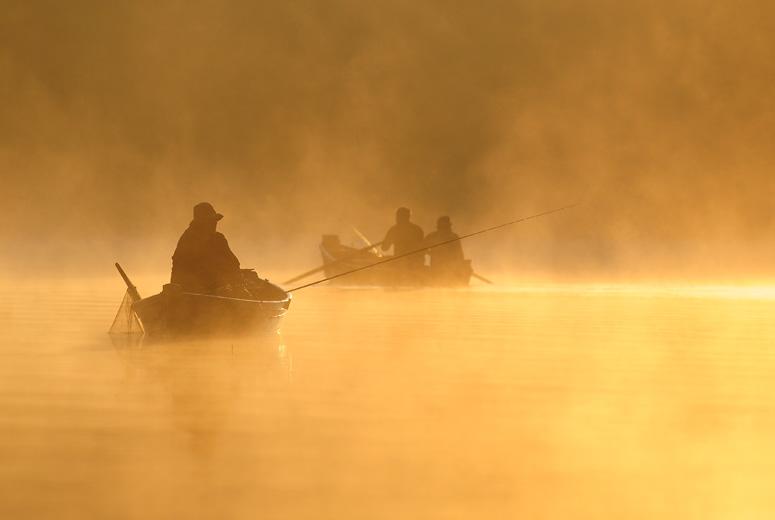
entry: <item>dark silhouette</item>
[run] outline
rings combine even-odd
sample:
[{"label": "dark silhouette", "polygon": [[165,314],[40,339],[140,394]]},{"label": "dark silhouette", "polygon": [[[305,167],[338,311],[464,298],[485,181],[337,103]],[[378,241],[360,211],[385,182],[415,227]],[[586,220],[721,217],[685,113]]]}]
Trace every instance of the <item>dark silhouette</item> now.
[{"label": "dark silhouette", "polygon": [[459,280],[467,282],[470,275],[470,267],[469,262],[465,260],[461,241],[458,235],[453,232],[449,216],[442,216],[437,219],[437,230],[428,234],[425,238],[425,246],[430,257],[430,268],[432,276],[436,281],[446,283],[453,283]]},{"label": "dark silhouette", "polygon": [[[382,250],[388,250],[392,245],[394,256],[399,256],[423,249],[423,241],[424,233],[422,228],[410,221],[411,212],[408,208],[402,207],[397,209],[396,214],[396,224],[390,228],[381,244]],[[421,269],[424,265],[424,255],[419,253],[400,260],[396,260],[397,266],[406,269]]]},{"label": "dark silhouette", "polygon": [[223,215],[216,213],[212,205],[203,201],[194,207],[194,218],[179,240],[172,259],[171,283],[180,285],[183,291],[199,293],[208,292],[234,284],[239,284],[244,282],[239,260],[232,252],[224,235],[216,231],[217,222],[222,219]]}]

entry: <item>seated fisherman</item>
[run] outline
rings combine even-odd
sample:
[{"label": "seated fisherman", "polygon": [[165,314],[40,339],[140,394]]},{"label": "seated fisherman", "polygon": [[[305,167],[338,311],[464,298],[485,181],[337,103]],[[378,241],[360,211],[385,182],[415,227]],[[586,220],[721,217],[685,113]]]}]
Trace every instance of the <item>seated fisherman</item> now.
[{"label": "seated fisherman", "polygon": [[417,251],[418,254],[410,255],[403,259],[396,261],[396,267],[412,270],[422,269],[424,264],[424,256],[421,252],[423,245],[423,238],[424,234],[422,228],[410,221],[411,212],[408,208],[402,207],[397,209],[396,214],[396,223],[387,231],[386,235],[381,244],[382,251],[385,251],[393,247],[393,256],[400,256]]},{"label": "seated fisherman", "polygon": [[244,282],[239,260],[232,252],[224,235],[216,231],[217,222],[222,219],[223,215],[216,213],[212,205],[205,201],[196,205],[193,212],[194,216],[188,227],[180,238],[172,258],[171,283],[180,285],[183,291],[199,293],[210,292],[234,284],[240,284]]},{"label": "seated fisherman", "polygon": [[465,275],[469,268],[465,261],[461,242],[458,235],[453,232],[449,216],[442,216],[437,219],[437,230],[428,234],[425,238],[425,246],[430,257],[430,267],[433,278],[440,282],[451,283]]}]

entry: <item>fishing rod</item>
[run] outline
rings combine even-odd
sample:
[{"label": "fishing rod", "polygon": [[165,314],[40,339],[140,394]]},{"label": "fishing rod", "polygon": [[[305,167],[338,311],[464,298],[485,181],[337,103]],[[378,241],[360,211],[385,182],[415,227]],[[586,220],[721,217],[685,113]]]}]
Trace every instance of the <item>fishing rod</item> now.
[{"label": "fishing rod", "polygon": [[[382,241],[372,244],[371,243],[367,246],[356,250],[341,258],[337,259],[338,262],[342,262],[351,258],[361,253],[371,249],[376,249],[376,246],[382,245]],[[283,284],[289,284],[321,271],[324,270],[327,265],[323,265],[318,267],[314,269],[301,274],[287,281],[283,282]]]},{"label": "fishing rod", "polygon": [[518,223],[550,214],[562,211],[581,205],[581,203],[574,204],[516,220],[475,232],[453,239],[448,240],[437,244],[400,255],[391,257],[377,262],[323,279],[285,291],[289,293],[305,288],[309,287],[334,279],[370,268],[379,265],[423,252],[427,250],[454,242],[498,229]]}]

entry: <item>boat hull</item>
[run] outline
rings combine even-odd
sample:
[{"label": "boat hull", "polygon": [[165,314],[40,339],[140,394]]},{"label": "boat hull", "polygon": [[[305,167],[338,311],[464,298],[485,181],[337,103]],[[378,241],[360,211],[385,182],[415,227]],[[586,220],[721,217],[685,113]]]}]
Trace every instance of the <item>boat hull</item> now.
[{"label": "boat hull", "polygon": [[470,260],[466,260],[450,269],[440,270],[425,266],[418,268],[406,268],[402,266],[402,259],[398,259],[394,262],[385,261],[391,257],[380,257],[372,251],[357,250],[340,244],[337,235],[325,235],[319,247],[324,266],[324,271],[326,278],[336,277],[329,283],[340,285],[353,286],[416,287],[464,287],[469,285],[472,272]]},{"label": "boat hull", "polygon": [[145,333],[150,336],[219,335],[265,335],[278,333],[281,320],[289,308],[291,296],[279,287],[263,280],[261,286],[252,288],[253,298],[244,298],[183,292],[178,285],[166,284],[161,293],[134,302],[132,308],[139,319]]}]

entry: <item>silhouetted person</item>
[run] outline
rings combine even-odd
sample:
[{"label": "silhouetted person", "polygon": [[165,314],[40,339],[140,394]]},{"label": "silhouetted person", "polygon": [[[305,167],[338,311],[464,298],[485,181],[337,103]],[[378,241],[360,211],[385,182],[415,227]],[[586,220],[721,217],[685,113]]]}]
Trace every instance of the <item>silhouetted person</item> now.
[{"label": "silhouetted person", "polygon": [[216,231],[217,222],[222,219],[223,215],[216,213],[212,205],[203,201],[194,207],[194,218],[180,238],[172,258],[171,283],[180,285],[184,292],[206,292],[232,284],[243,283],[239,260],[232,252],[224,235]]},{"label": "silhouetted person", "polygon": [[[397,257],[415,251],[419,251],[423,249],[423,242],[424,234],[422,228],[410,221],[411,212],[408,208],[402,207],[397,209],[396,214],[396,224],[390,228],[382,242],[381,247],[384,251],[393,247],[393,254]],[[397,261],[398,266],[408,269],[421,269],[424,264],[424,256],[421,252]]]},{"label": "silhouetted person", "polygon": [[[437,230],[428,234],[425,238],[425,246],[430,257],[430,267],[432,275],[436,280],[448,283],[463,279],[469,269],[468,264],[465,260],[461,242],[458,235],[453,232],[449,216],[442,216],[437,219]],[[465,278],[466,284],[469,279]]]}]

